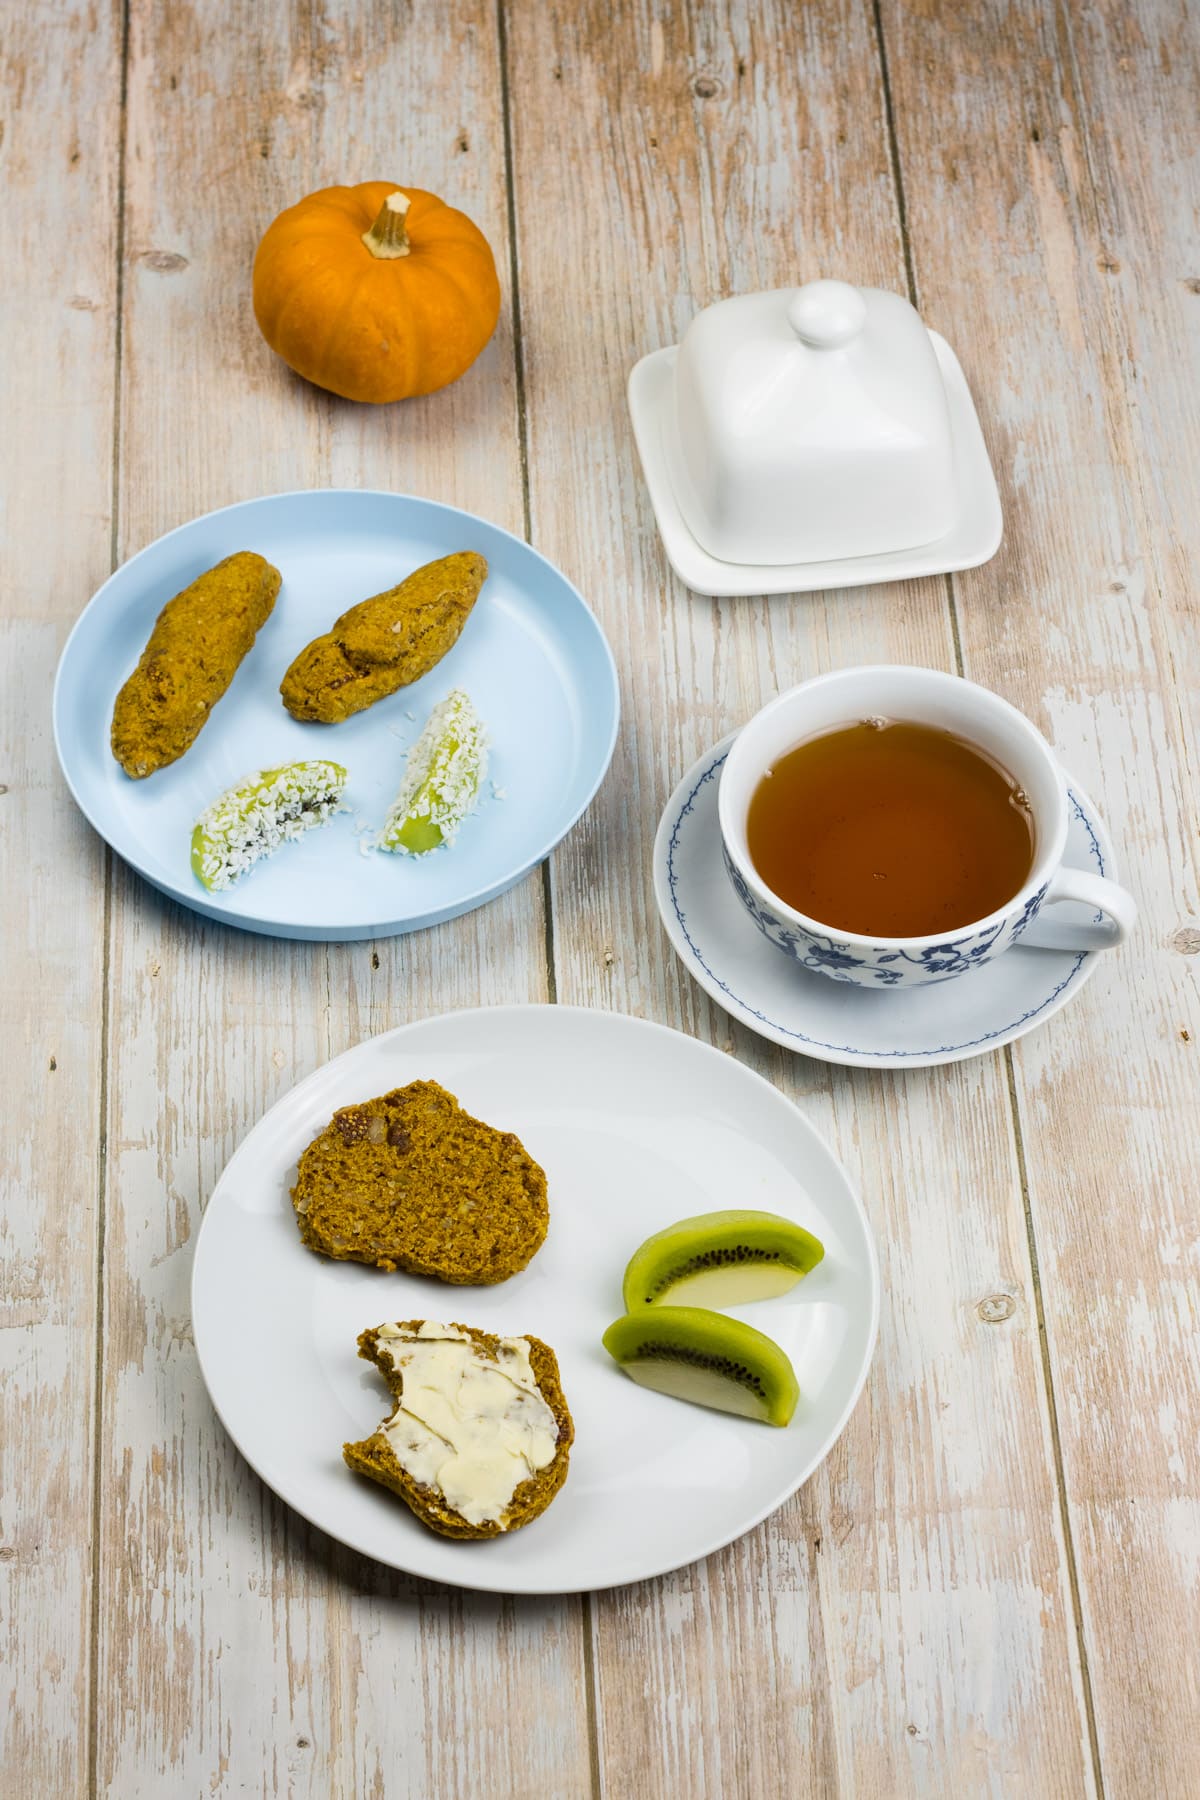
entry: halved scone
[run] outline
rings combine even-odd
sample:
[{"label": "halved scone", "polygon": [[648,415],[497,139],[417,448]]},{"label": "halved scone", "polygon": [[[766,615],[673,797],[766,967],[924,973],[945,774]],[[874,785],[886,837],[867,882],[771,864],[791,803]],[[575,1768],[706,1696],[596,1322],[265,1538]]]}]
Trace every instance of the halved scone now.
[{"label": "halved scone", "polygon": [[452,1284],[482,1285],[500,1282],[526,1266],[545,1239],[549,1219],[546,1176],[515,1135],[472,1117],[436,1081],[418,1081],[337,1112],[328,1127],[303,1152],[292,1197],[303,1243],[329,1257],[431,1276]]}]

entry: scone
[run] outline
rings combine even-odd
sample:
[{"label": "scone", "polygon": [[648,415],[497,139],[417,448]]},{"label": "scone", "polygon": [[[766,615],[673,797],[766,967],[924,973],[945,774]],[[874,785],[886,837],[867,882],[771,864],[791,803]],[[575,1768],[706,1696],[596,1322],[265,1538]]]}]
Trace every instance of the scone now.
[{"label": "scone", "polygon": [[284,675],[280,689],[285,707],[298,720],[338,723],[426,675],[451,650],[466,623],[489,571],[486,559],[475,552],[459,552],[421,567],[394,588],[358,603],[300,652]]},{"label": "scone", "polygon": [[342,1447],[347,1466],[395,1492],[425,1525],[442,1535],[460,1539],[490,1538],[528,1524],[548,1507],[565,1480],[574,1431],[553,1350],[536,1337],[501,1338],[467,1326],[418,1320],[379,1325],[360,1334],[359,1355],[377,1366],[387,1383],[396,1405],[369,1438]]},{"label": "scone", "polygon": [[472,1117],[435,1081],[417,1081],[387,1094],[341,1110],[302,1155],[292,1199],[304,1245],[330,1257],[431,1276],[456,1285],[483,1285],[499,1283],[526,1266],[543,1242],[549,1225],[546,1175],[515,1136]]},{"label": "scone", "polygon": [[281,586],[281,572],[258,553],[246,551],[233,554],[198,577],[163,607],[137,666],[116,697],[111,726],[111,753],[131,778],[139,780],[175,762],[189,749],[229,686],[273,608]]}]

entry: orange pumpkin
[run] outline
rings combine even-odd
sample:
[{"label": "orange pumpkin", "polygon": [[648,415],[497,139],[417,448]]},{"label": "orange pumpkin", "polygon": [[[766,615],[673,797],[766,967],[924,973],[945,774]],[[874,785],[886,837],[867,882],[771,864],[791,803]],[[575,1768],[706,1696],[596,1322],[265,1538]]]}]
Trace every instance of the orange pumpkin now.
[{"label": "orange pumpkin", "polygon": [[382,403],[435,391],[458,378],[480,354],[496,326],[501,293],[491,249],[480,231],[466,216],[430,193],[381,181],[319,189],[278,215],[258,246],[253,271],[253,304],[257,322],[268,344],[299,374],[321,387],[352,400]]}]

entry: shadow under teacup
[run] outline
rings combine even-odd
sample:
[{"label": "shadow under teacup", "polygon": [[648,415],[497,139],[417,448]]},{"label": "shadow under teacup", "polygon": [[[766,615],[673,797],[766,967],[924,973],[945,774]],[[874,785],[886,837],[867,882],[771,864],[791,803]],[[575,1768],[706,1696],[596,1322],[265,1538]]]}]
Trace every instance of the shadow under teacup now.
[{"label": "shadow under teacup", "polygon": [[[1062,865],[1068,829],[1067,785],[1052,750],[1029,720],[1003,698],[960,677],[918,667],[880,665],[852,668],[817,677],[776,697],[746,724],[730,749],[720,780],[718,810],[725,865],[733,885],[748,913],[770,942],[805,967],[839,980],[867,987],[910,987],[953,978],[994,959],[1020,941],[1026,946],[1087,950],[1111,947],[1127,938],[1137,916],[1133,898],[1115,882]],[[751,802],[760,783],[778,760],[803,743],[864,720],[914,723],[944,732],[979,750],[1019,785],[1033,825],[1033,860],[1026,880],[1007,902],[976,922],[925,936],[888,937],[848,930],[805,916],[773,892],[758,873],[748,849],[747,825]],[[1055,923],[1049,915],[1058,901],[1078,901],[1104,916],[1093,923]]]}]

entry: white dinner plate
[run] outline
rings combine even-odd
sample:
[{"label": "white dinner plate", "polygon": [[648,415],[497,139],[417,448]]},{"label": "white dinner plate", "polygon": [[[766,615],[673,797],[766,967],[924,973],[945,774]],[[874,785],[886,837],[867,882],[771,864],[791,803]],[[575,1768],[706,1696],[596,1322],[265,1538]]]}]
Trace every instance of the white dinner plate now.
[{"label": "white dinner plate", "polygon": [[[600,626],[572,584],[528,544],[475,515],[425,499],[390,493],[331,489],[256,498],[196,519],[154,542],[119,568],[88,605],[64,648],[55,685],[54,728],[60,762],[73,795],[93,826],[146,880],[197,912],[245,929],[294,938],[347,940],[405,932],[457,916],[505,891],[543,860],[588,805],[610,763],[620,709],[614,660]],[[195,742],[180,760],[143,780],[130,780],[110,754],[109,733],[114,698],[134,668],[164,603],[226,555],[241,549],[257,550],[280,569],[284,583],[269,619]],[[483,553],[490,573],[456,644],[427,676],[338,725],[297,722],[282,706],[278,683],[296,654],[352,604],[393,586],[424,563],[464,549]],[[260,768],[327,757],[348,767],[347,810],[259,864],[228,890],[209,894],[190,868],[191,833],[197,816],[226,789]],[[438,701],[459,685],[468,691],[490,734],[490,770],[479,809],[464,824],[454,846],[420,857],[389,855],[369,848],[400,783],[407,751]]]},{"label": "white dinner plate", "polygon": [[[416,1023],[367,1041],[302,1080],[251,1132],[226,1167],[203,1217],[193,1272],[193,1333],[204,1377],[221,1420],[256,1472],[299,1513],[344,1544],[394,1567],[456,1585],[523,1594],[593,1589],[645,1579],[700,1558],[752,1528],[813,1473],[840,1434],[864,1383],[878,1325],[879,1279],[870,1226],[847,1175],[805,1116],[770,1084],[723,1053],[664,1027],[620,1015],[554,1005],[469,1010]],[[338,1108],[423,1077],[439,1080],[476,1116],[517,1134],[548,1175],[551,1223],[546,1241],[525,1271],[494,1287],[464,1288],[323,1258],[301,1246],[289,1195],[300,1153]],[[395,1496],[344,1467],[342,1442],[367,1436],[390,1408],[380,1375],[356,1355],[358,1332],[382,1322],[418,1316],[509,1335],[535,1334],[554,1347],[577,1433],[565,1486],[545,1514],[521,1530],[490,1540],[458,1543],[429,1532]],[[641,1389],[612,1362],[599,1340],[622,1309],[622,1271],[645,1236],[684,1216],[729,1207],[764,1208],[793,1218],[824,1241],[826,1259],[789,1294],[732,1310],[776,1339],[794,1360],[802,1397],[790,1427],[781,1430]]]}]

